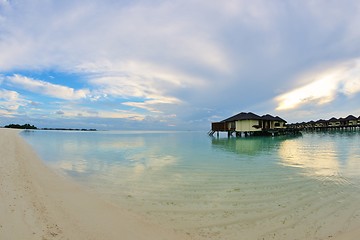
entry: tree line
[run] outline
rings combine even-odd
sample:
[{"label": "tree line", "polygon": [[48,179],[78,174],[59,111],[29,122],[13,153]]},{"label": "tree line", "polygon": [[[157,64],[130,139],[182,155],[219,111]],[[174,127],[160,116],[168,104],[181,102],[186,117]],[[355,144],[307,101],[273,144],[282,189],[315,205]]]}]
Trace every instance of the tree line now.
[{"label": "tree line", "polygon": [[39,129],[33,125],[27,124],[22,125],[18,124],[10,124],[3,127],[7,128],[11,128],[22,129]]},{"label": "tree line", "polygon": [[97,129],[90,129],[66,128],[38,128],[33,125],[27,124],[22,125],[18,124],[10,124],[3,127],[8,128],[22,129],[26,129],[49,130],[53,130],[70,131],[97,131]]}]

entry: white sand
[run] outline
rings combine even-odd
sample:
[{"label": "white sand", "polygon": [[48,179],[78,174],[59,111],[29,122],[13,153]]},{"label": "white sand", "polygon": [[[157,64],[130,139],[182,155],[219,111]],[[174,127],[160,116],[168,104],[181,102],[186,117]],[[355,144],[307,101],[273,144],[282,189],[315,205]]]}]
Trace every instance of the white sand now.
[{"label": "white sand", "polygon": [[19,130],[0,129],[0,239],[13,240],[25,239],[29,240],[34,239],[72,239],[76,240],[103,239],[150,239],[185,239],[187,238],[176,233],[172,230],[147,222],[139,217],[115,206],[84,190],[69,180],[57,175],[45,166],[29,146],[18,134]]}]

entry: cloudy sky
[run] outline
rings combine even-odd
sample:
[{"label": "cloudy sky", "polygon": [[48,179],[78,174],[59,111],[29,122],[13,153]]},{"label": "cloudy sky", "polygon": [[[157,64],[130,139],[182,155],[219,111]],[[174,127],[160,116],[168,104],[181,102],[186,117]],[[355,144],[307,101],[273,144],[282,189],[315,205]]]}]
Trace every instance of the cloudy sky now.
[{"label": "cloudy sky", "polygon": [[40,127],[79,127],[103,129],[210,129],[210,121],[218,121],[242,111],[251,111],[260,115],[268,113],[281,116],[289,122],[353,115],[360,116],[360,0],[288,1],[278,0],[228,0],[224,1],[194,0],[149,1],[141,0],[90,0],[86,1],[68,0],[0,0],[0,126],[10,123],[30,123]]}]

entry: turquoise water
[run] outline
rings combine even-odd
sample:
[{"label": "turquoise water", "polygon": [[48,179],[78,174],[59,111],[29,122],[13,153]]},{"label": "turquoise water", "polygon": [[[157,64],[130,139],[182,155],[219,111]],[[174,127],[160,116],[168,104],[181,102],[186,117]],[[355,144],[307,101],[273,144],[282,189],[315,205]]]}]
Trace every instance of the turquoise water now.
[{"label": "turquoise water", "polygon": [[360,132],[306,133],[299,137],[288,137],[212,138],[201,132],[78,132],[32,131],[21,134],[30,143],[47,165],[59,173],[69,177],[109,200],[158,223],[167,225],[179,231],[188,233],[193,239],[327,239],[342,232],[360,225]]}]

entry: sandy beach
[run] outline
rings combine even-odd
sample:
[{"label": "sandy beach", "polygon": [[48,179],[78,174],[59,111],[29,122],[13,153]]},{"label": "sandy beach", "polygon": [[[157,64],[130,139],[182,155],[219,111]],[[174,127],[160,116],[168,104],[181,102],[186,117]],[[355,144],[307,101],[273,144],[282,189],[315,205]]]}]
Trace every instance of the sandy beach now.
[{"label": "sandy beach", "polygon": [[45,240],[50,239],[74,239],[78,240],[101,239],[187,239],[170,229],[165,229],[161,226],[149,223],[143,219],[127,211],[115,206],[84,190],[69,180],[57,175],[45,166],[31,148],[19,135],[19,130],[0,129],[0,227],[0,239],[12,240],[27,239]]}]

